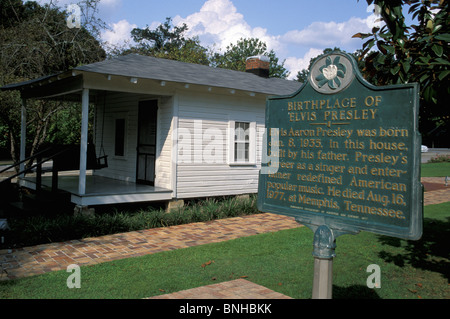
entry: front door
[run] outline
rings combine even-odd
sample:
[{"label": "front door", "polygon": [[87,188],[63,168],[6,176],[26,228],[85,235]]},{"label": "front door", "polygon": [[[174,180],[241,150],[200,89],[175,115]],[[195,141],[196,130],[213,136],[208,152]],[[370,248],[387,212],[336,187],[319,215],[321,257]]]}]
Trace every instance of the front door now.
[{"label": "front door", "polygon": [[155,180],[156,145],[157,119],[157,100],[151,100],[149,101],[143,101],[139,102],[138,125],[137,161],[137,182],[154,186]]}]

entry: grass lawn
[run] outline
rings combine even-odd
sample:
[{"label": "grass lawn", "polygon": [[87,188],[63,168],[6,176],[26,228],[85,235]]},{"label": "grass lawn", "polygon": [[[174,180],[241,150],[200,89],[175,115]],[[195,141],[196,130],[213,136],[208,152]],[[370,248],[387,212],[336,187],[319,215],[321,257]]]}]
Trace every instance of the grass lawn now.
[{"label": "grass lawn", "polygon": [[421,176],[424,177],[441,177],[450,176],[450,163],[448,162],[443,162],[439,163],[430,163],[422,164],[421,167]]},{"label": "grass lawn", "polygon": [[[50,299],[67,299],[78,298],[91,299],[106,298],[135,299],[183,290],[244,277],[248,280],[297,299],[307,299],[311,297],[313,273],[313,262],[312,251],[313,233],[307,227],[265,234],[223,242],[105,263],[81,268],[81,289],[68,289],[66,283],[69,273],[62,271],[12,281],[0,282],[0,299],[33,299],[37,298]],[[420,241],[407,241],[363,232],[357,235],[346,235],[338,238],[334,265],[333,298],[352,298],[413,299],[422,298],[441,299],[449,297],[450,261],[448,243],[450,232],[450,203],[425,207],[424,236]],[[378,264],[381,269],[381,289],[368,289],[365,282],[370,274],[365,271],[370,264]],[[209,261],[214,261],[205,267],[201,266]]]}]

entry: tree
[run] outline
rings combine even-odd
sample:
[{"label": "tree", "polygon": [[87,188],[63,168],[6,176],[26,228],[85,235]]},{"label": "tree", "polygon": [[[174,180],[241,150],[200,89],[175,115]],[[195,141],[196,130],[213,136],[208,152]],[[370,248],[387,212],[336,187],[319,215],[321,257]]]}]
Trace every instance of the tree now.
[{"label": "tree", "polygon": [[[20,0],[0,1],[0,86],[16,82],[33,79],[66,70],[79,65],[103,60],[106,55],[99,42],[91,32],[97,32],[100,25],[99,20],[93,17],[99,0],[85,0],[80,2],[83,18],[81,28],[68,28],[67,23],[68,14],[51,3],[42,6],[32,1],[24,2]],[[30,100],[27,107],[29,132],[26,133],[32,148],[27,151],[31,154],[47,139],[49,126],[56,112],[63,107],[67,107],[67,103],[48,101],[38,101]],[[8,137],[12,159],[17,162],[19,155],[19,142],[21,101],[18,92],[0,92],[0,125]]]},{"label": "tree", "polygon": [[251,56],[262,55],[269,57],[270,61],[270,70],[269,77],[287,78],[289,75],[288,69],[284,68],[284,61],[280,64],[273,49],[268,52],[266,44],[258,39],[252,38],[246,39],[242,38],[235,44],[231,44],[227,46],[226,50],[223,54],[219,53],[215,53],[211,58],[211,66],[240,71],[245,71],[246,67],[246,59]]},{"label": "tree", "polygon": [[[366,0],[369,5],[374,4],[380,13],[381,19],[385,24],[381,27],[374,27],[371,33],[358,33],[352,36],[366,40],[362,47],[359,58],[364,64],[363,73],[367,80],[377,85],[384,85],[416,82],[420,84],[420,125],[422,133],[426,140],[428,132],[435,130],[438,125],[447,126],[447,135],[450,130],[450,110],[446,104],[450,93],[449,78],[450,71],[449,66],[450,18],[448,1],[442,0]],[[409,26],[405,25],[405,18],[401,9],[409,5],[408,11],[417,22]]]},{"label": "tree", "polygon": [[[23,2],[19,0],[2,1],[0,32],[2,76],[13,76],[27,78],[33,78],[65,70],[82,64],[100,60],[105,58],[105,53],[99,42],[88,30],[88,21],[84,21],[81,28],[67,28],[67,13],[50,4],[41,6],[35,2]],[[88,5],[95,5],[98,1],[83,1]],[[91,29],[96,30],[93,26]]]},{"label": "tree", "polygon": [[136,28],[132,30],[131,34],[133,39],[137,44],[126,49],[117,49],[112,52],[113,55],[122,55],[134,53],[143,55],[211,66],[241,71],[245,71],[245,62],[247,57],[258,55],[267,55],[270,59],[270,77],[288,78],[289,73],[284,67],[284,62],[280,64],[273,49],[268,53],[266,44],[257,39],[242,39],[235,44],[230,44],[224,53],[211,53],[210,50],[202,46],[198,37],[187,38],[188,25],[184,24],[180,26],[173,26],[172,19],[168,17],[164,23],[152,30],[148,25],[145,29]]},{"label": "tree", "polygon": [[140,43],[140,49],[150,52],[159,52],[168,51],[172,48],[180,48],[185,42],[184,33],[189,29],[185,23],[180,27],[176,26],[172,26],[172,19],[167,16],[165,23],[161,24],[154,30],[150,30],[148,26],[144,29],[135,28],[131,32],[134,41]]},{"label": "tree", "polygon": [[189,38],[185,35],[188,29],[187,25],[175,26],[172,25],[172,19],[168,17],[164,23],[160,25],[154,30],[150,30],[149,26],[143,29],[136,28],[131,31],[132,38],[138,44],[120,52],[121,55],[135,53],[159,58],[163,58],[185,62],[207,65],[209,64],[207,49],[203,47],[197,37]]}]

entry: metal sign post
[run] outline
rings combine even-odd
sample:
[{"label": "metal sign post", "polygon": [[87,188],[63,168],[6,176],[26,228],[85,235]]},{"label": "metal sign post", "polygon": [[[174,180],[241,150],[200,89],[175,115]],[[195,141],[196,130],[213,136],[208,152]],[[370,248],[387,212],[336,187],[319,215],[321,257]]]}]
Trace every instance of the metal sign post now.
[{"label": "metal sign post", "polygon": [[313,286],[312,299],[332,299],[332,293],[333,259],[335,256],[335,249],[336,245],[332,230],[325,226],[321,226],[316,229],[314,236],[314,249],[313,253],[314,259],[314,271]]},{"label": "metal sign post", "polygon": [[359,231],[352,231],[334,230],[325,225],[317,226],[311,225],[307,225],[314,233],[313,249],[314,263],[314,272],[312,296],[313,299],[332,299],[333,268],[333,259],[335,256],[336,240],[338,236],[349,234],[357,234]]},{"label": "metal sign post", "polygon": [[333,270],[332,272],[333,264],[333,258],[325,259],[314,257],[314,275],[313,282],[312,299],[332,299],[332,282],[333,282],[332,278]]}]

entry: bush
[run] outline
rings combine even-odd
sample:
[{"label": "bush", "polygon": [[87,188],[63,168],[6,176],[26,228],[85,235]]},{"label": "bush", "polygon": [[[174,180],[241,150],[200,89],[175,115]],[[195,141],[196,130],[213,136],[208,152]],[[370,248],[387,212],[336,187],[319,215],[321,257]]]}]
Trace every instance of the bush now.
[{"label": "bush", "polygon": [[146,229],[172,226],[196,222],[201,222],[259,213],[256,207],[256,195],[251,195],[248,199],[244,199],[232,197],[199,201],[181,208],[173,210],[169,213],[162,209],[151,208],[138,210],[133,212],[120,211],[116,209],[111,212],[98,213],[93,216],[73,215],[62,214],[55,216],[32,216],[25,218],[9,218],[8,222],[11,229],[6,236],[7,242],[1,248],[15,248],[54,242],[58,242],[113,234]]},{"label": "bush", "polygon": [[430,163],[435,163],[450,162],[450,155],[437,155],[437,156],[430,159],[429,162]]}]

